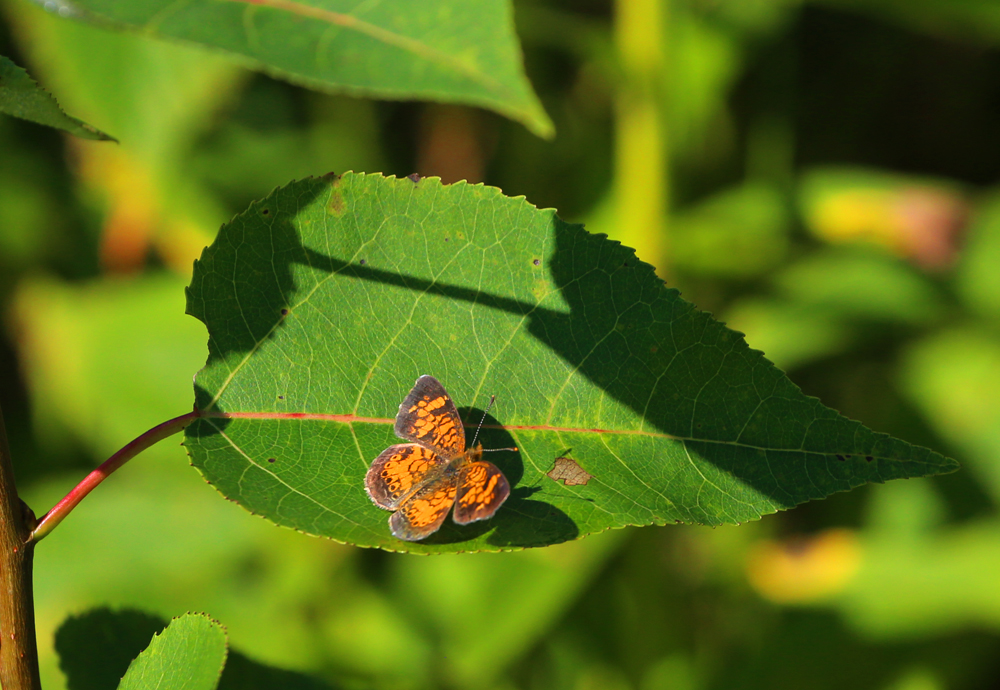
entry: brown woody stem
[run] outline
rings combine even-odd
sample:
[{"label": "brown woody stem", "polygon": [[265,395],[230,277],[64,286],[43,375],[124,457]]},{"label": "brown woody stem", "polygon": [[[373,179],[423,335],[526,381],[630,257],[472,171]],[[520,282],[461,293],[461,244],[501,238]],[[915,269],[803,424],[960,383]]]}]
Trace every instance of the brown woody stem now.
[{"label": "brown woody stem", "polygon": [[33,544],[28,541],[35,522],[33,513],[21,500],[17,493],[2,411],[0,411],[0,682],[4,690],[40,690],[40,683],[34,619],[32,584]]}]

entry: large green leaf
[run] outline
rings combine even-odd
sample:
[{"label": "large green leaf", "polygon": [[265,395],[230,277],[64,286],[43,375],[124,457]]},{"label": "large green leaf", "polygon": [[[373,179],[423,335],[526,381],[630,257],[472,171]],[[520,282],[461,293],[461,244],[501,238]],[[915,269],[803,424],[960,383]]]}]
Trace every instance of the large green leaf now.
[{"label": "large green leaf", "polygon": [[113,138],[82,121],[67,114],[62,110],[53,96],[39,86],[26,71],[4,56],[0,56],[0,112],[9,115],[65,131],[81,138],[101,140],[114,140]]},{"label": "large green leaf", "polygon": [[151,35],[186,40],[229,51],[274,74],[312,87],[384,98],[421,99],[466,103],[490,108],[525,124],[538,135],[551,136],[553,127],[524,75],[521,52],[515,35],[510,0],[440,0],[431,4],[394,0],[371,3],[354,0],[245,0],[241,1],[195,0],[178,4],[169,0],[80,0],[74,3],[96,17],[135,28]]},{"label": "large green leaf", "polygon": [[118,687],[121,690],[214,690],[217,686],[227,657],[227,643],[225,630],[219,623],[202,614],[185,614],[171,622],[161,634],[154,636],[148,647],[133,661]]},{"label": "large green leaf", "polygon": [[[958,465],[936,453],[867,429],[806,396],[740,336],[682,299],[626,248],[490,187],[351,174],[297,182],[277,191],[226,225],[196,265],[187,308],[208,326],[209,362],[196,379],[196,407],[205,414],[185,432],[194,463],[224,495],[282,525],[356,544],[419,552],[507,549],[549,544],[620,526],[685,522],[707,524],[739,523],[867,482],[948,472]],[[514,489],[494,519],[460,528],[450,522],[423,543],[403,543],[390,536],[386,512],[371,504],[362,487],[367,466],[394,439],[392,419],[417,376],[432,373],[447,387],[469,424],[478,421],[491,393],[499,400],[481,436],[486,448],[519,447],[521,452],[492,454]],[[558,458],[570,458],[593,477],[587,483],[569,486],[546,477]]]}]

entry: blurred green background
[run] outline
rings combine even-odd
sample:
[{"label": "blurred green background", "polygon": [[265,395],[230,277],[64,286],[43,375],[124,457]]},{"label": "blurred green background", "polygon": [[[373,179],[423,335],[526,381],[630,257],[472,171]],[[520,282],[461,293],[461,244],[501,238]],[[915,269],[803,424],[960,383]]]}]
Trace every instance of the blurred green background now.
[{"label": "blurred green background", "polygon": [[182,312],[191,262],[230,216],[291,178],[351,170],[489,183],[630,245],[691,301],[738,329],[808,393],[866,425],[958,458],[964,470],[946,477],[871,486],[734,529],[681,526],[624,530],[524,553],[422,558],[361,550],[279,529],[223,500],[190,468],[177,438],[167,440],[130,463],[83,503],[36,552],[36,603],[45,688],[65,687],[51,639],[64,618],[104,604],[166,617],[203,610],[227,624],[231,645],[257,661],[308,673],[345,688],[861,688],[911,690],[1000,687],[1000,146],[1000,5],[994,0],[575,0],[517,0],[515,13],[529,75],[559,131],[551,143],[490,112],[430,103],[373,102],[315,93],[244,70],[218,54],[67,22],[24,0],[1,0],[0,52],[26,67],[74,115],[119,138],[121,145],[82,141],[12,118],[0,118],[0,392],[22,493],[42,514],[89,470],[141,431],[191,408],[191,377],[206,358],[204,328]]}]

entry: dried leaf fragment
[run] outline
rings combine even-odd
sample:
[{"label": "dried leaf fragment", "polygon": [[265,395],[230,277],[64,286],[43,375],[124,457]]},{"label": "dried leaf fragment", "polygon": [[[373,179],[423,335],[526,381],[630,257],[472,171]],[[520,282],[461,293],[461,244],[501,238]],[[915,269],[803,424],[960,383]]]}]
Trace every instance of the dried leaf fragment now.
[{"label": "dried leaf fragment", "polygon": [[548,472],[547,476],[556,481],[562,480],[565,486],[586,485],[592,476],[581,468],[577,462],[571,458],[566,456],[556,457],[553,469]]}]

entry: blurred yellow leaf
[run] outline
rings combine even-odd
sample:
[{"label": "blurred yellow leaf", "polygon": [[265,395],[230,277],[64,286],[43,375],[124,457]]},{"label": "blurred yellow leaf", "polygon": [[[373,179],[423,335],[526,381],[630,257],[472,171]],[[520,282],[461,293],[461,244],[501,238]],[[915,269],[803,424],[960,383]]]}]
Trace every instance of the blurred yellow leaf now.
[{"label": "blurred yellow leaf", "polygon": [[858,571],[862,554],[857,537],[853,531],[842,529],[832,529],[811,537],[798,537],[782,541],[763,541],[751,552],[747,564],[747,575],[752,586],[766,599],[783,604],[812,602],[825,598],[842,590]]},{"label": "blurred yellow leaf", "polygon": [[944,185],[887,173],[846,169],[816,170],[806,177],[803,186],[803,210],[807,226],[818,236],[833,243],[856,242],[870,242],[883,246],[896,255],[907,258],[926,270],[939,270],[950,267],[957,257],[958,243],[969,217],[968,203],[957,190]]}]

